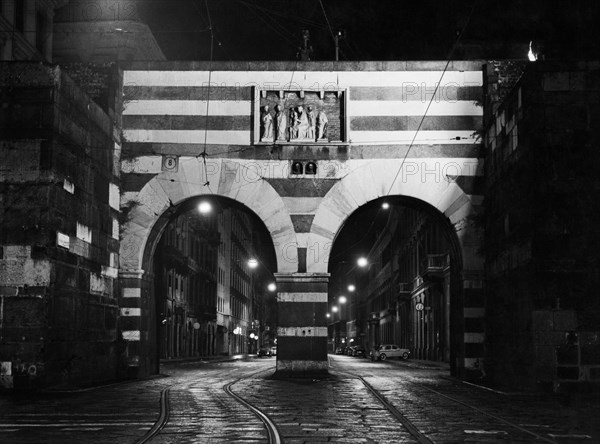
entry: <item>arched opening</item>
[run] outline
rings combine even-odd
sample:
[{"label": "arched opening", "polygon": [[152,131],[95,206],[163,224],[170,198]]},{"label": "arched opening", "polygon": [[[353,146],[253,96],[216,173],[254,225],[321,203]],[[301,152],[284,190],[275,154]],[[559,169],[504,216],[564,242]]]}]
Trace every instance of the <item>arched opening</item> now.
[{"label": "arched opening", "polygon": [[277,265],[274,246],[269,232],[260,218],[244,205],[232,199],[213,195],[202,195],[189,198],[163,212],[151,229],[143,256],[142,266],[147,276],[148,303],[147,318],[141,322],[147,325],[148,350],[144,353],[157,371],[160,360],[255,353],[262,347],[272,347],[276,342],[275,294],[269,284],[273,283]]},{"label": "arched opening", "polygon": [[388,196],[370,201],[356,209],[345,221],[335,237],[327,269],[331,275],[329,285],[328,339],[330,352],[345,353],[348,347],[362,347],[367,355],[375,344],[394,344],[411,351],[411,356],[416,359],[447,362],[454,374],[456,357],[464,354],[462,338],[464,334],[462,274],[463,265],[461,249],[455,228],[445,216],[429,204],[416,198],[401,196]]}]

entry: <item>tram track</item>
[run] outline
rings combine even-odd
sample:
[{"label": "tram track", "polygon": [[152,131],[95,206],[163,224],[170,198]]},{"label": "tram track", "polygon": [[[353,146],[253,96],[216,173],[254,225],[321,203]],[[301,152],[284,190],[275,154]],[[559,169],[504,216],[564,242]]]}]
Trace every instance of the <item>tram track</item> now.
[{"label": "tram track", "polygon": [[[266,431],[268,444],[280,444],[283,442],[278,429],[276,425],[268,415],[239,395],[233,391],[232,387],[236,384],[252,378],[261,373],[268,371],[263,369],[225,383],[222,387],[222,391],[228,395],[238,403],[250,411],[259,419]],[[169,423],[170,416],[170,403],[169,396],[172,390],[176,388],[183,389],[188,389],[193,385],[188,383],[173,384],[161,391],[159,405],[159,415],[156,421],[147,433],[134,444],[145,444],[150,442],[159,435]]]},{"label": "tram track", "polygon": [[160,397],[160,408],[159,417],[155,423],[151,428],[141,439],[136,442],[136,444],[143,444],[147,443],[160,433],[160,432],[165,426],[168,423],[170,410],[169,403],[169,397],[170,387],[162,390]]},{"label": "tram track", "polygon": [[474,411],[481,415],[482,415],[504,424],[530,436],[536,440],[554,444],[556,444],[555,440],[543,436],[511,421],[494,414],[485,411],[479,408],[464,402],[446,394],[440,392],[424,385],[411,381],[410,383],[421,388],[453,402],[457,403]]},{"label": "tram track", "polygon": [[415,424],[414,424],[403,414],[377,390],[362,377],[358,375],[355,375],[363,384],[381,403],[407,430],[420,444],[432,444],[433,442],[426,435],[421,432]]},{"label": "tram track", "polygon": [[[323,440],[334,439],[379,438],[424,444],[454,442],[464,440],[490,443],[503,442],[523,443],[542,442],[554,444],[575,442],[575,434],[561,434],[559,425],[547,420],[528,422],[526,416],[520,416],[519,406],[512,406],[513,399],[504,398],[497,394],[495,399],[486,398],[478,392],[464,388],[454,381],[431,379],[425,375],[398,374],[398,369],[391,366],[359,369],[331,365],[331,377],[323,380],[275,380],[256,376],[273,369],[261,369],[240,375],[239,369],[225,369],[209,379],[175,383],[161,391],[159,416],[152,428],[135,444],[142,444],[176,438],[178,433],[186,433],[190,436],[206,436],[212,442],[227,442],[227,430],[245,430],[246,435],[237,435],[244,441],[277,444],[307,436],[321,436]],[[335,426],[344,422],[353,417],[357,421],[349,428]],[[193,406],[206,406],[208,402],[215,405],[213,409],[202,410]],[[581,434],[577,442],[592,437]],[[337,412],[335,417],[328,416],[331,411]],[[170,412],[174,400],[177,406]]]},{"label": "tram track", "polygon": [[[487,440],[493,434],[498,435],[499,439],[506,440],[508,436],[516,442],[543,442],[557,444],[559,441],[542,435],[508,419],[490,412],[464,401],[418,382],[406,380],[412,387],[433,394],[438,400],[442,399],[446,402],[459,405],[473,412],[470,417],[473,424],[486,424],[490,430],[465,430],[466,433],[486,435]],[[344,370],[335,369],[336,372],[359,380],[379,401],[385,408],[408,432],[418,443],[427,444],[435,443],[436,439],[429,433],[420,429],[413,421],[408,414],[403,413],[398,401],[387,397],[364,377],[357,373]],[[429,404],[439,408],[440,404],[434,400],[429,400]],[[473,420],[476,415],[483,419],[479,421]],[[505,426],[494,429],[491,425],[498,425]],[[330,367],[335,368],[330,362]]]},{"label": "tram track", "polygon": [[223,390],[229,395],[250,410],[261,420],[264,425],[268,435],[268,444],[281,444],[282,440],[278,430],[274,422],[270,418],[270,417],[237,394],[233,392],[231,388],[234,384],[238,383],[242,379],[239,379],[223,386]]},{"label": "tram track", "polygon": [[68,442],[129,444],[190,443],[203,442],[274,443],[316,441],[323,442],[401,442],[436,443],[460,442],[497,443],[522,443],[541,442],[559,444],[598,442],[594,422],[578,414],[597,416],[596,403],[564,411],[564,402],[552,403],[552,398],[529,394],[492,392],[471,386],[435,371],[392,363],[374,364],[360,360],[331,357],[332,365],[328,375],[320,378],[285,378],[265,374],[274,370],[273,361],[260,360],[231,363],[227,362],[198,366],[190,364],[168,368],[169,378],[117,386],[65,398],[63,404],[53,399],[41,399],[31,406],[4,403],[18,409],[0,421],[0,433],[3,443],[39,442],[41,434],[54,442]]}]

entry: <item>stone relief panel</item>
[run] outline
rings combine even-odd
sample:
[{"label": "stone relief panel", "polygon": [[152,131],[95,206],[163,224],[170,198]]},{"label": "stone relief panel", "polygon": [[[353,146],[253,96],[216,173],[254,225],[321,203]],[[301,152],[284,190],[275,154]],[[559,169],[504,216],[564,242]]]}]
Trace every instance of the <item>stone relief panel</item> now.
[{"label": "stone relief panel", "polygon": [[346,94],[344,90],[327,91],[323,90],[300,91],[284,90],[259,90],[257,104],[258,109],[254,116],[259,120],[257,125],[255,121],[255,143],[274,144],[329,144],[342,143],[346,142],[345,114],[345,104]]}]

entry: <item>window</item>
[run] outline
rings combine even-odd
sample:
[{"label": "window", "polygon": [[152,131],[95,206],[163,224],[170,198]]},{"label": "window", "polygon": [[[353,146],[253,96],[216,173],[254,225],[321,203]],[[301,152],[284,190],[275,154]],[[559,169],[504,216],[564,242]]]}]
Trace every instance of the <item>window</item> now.
[{"label": "window", "polygon": [[90,228],[78,222],[77,223],[77,228],[76,237],[86,242],[91,243],[92,243],[92,232]]},{"label": "window", "polygon": [[295,161],[297,162],[293,162],[291,169],[291,174],[298,175],[304,174],[303,173],[303,165],[301,162]]},{"label": "window", "polygon": [[317,166],[315,162],[308,162],[306,165],[306,169],[305,171],[307,175],[316,175],[317,171]]}]

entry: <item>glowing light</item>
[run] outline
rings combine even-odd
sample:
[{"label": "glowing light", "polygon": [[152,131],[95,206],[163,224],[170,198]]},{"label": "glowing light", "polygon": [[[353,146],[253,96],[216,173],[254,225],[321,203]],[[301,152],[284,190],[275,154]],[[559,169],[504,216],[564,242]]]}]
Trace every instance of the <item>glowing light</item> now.
[{"label": "glowing light", "polygon": [[257,267],[258,265],[258,260],[254,258],[250,258],[247,263],[248,263],[248,266],[253,269]]},{"label": "glowing light", "polygon": [[338,297],[340,298],[338,299],[341,304],[343,304],[347,302],[347,298],[346,297],[342,295],[343,296]]},{"label": "glowing light", "polygon": [[389,208],[390,206],[388,202],[383,202],[382,205],[381,205],[384,210],[390,209]]},{"label": "glowing light", "polygon": [[255,334],[254,333],[250,333],[250,339],[254,339],[255,338]]},{"label": "glowing light", "polygon": [[203,201],[198,206],[198,211],[202,214],[207,214],[211,212],[212,210],[212,206],[209,202]]},{"label": "glowing light", "polygon": [[276,287],[275,283],[269,283],[267,287],[268,290],[272,292],[276,290]]},{"label": "glowing light", "polygon": [[347,289],[349,290],[347,291],[354,292],[356,289],[355,285],[351,284],[349,285],[348,285]]},{"label": "glowing light", "polygon": [[360,257],[357,261],[357,265],[361,267],[366,267],[368,263],[367,259],[363,257]]},{"label": "glowing light", "polygon": [[533,51],[532,46],[533,42],[531,41],[530,40],[529,46],[529,50],[528,55],[529,61],[533,61],[532,62],[537,60],[537,56],[536,55]]},{"label": "glowing light", "polygon": [[327,318],[330,318],[331,316],[328,312],[326,315]]},{"label": "glowing light", "polygon": [[334,313],[338,311],[338,307],[337,306],[333,306],[332,309],[332,310]]}]

